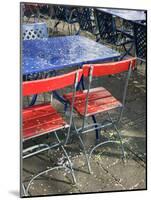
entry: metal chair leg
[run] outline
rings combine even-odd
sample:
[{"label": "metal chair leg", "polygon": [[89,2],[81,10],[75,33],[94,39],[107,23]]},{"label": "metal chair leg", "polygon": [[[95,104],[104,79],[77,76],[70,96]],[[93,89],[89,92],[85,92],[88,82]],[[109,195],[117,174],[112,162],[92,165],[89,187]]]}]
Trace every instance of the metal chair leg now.
[{"label": "metal chair leg", "polygon": [[108,114],[109,118],[111,121],[115,130],[116,131],[119,138],[120,143],[121,145],[120,144],[121,148],[123,157],[124,160],[126,158],[125,153],[125,152],[122,139],[120,132],[117,127],[115,123],[115,121],[114,123],[109,113]]},{"label": "metal chair leg", "polygon": [[26,190],[24,184],[22,182],[21,186],[22,184],[22,189],[24,196],[27,196],[28,194],[27,195]]},{"label": "metal chair leg", "polygon": [[80,134],[77,134],[78,137],[80,141],[83,148],[83,149],[85,156],[88,167],[88,170],[91,175],[92,173],[92,172],[90,164],[87,153],[85,147],[85,146],[81,137]]},{"label": "metal chair leg", "polygon": [[[74,171],[72,167],[72,163],[68,155],[66,150],[65,149],[63,145],[61,145],[62,150],[63,150],[66,157],[69,163],[71,172],[73,179],[74,184],[78,183],[77,182],[75,176]],[[55,131],[55,135],[59,143],[61,144],[61,142],[56,132]]]},{"label": "metal chair leg", "polygon": [[83,149],[86,160],[88,166],[88,170],[91,175],[92,172],[89,160],[87,154],[85,146],[83,141],[81,137],[79,132],[78,131],[74,122],[74,121],[73,119],[73,124],[75,131],[76,135],[79,139]]}]

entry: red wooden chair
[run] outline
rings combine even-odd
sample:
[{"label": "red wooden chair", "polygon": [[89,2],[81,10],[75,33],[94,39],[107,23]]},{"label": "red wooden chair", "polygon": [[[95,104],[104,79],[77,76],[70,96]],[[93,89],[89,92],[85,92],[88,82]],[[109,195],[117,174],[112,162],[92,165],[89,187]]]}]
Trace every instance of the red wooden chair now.
[{"label": "red wooden chair", "polygon": [[[23,190],[26,196],[27,195],[31,184],[33,180],[47,172],[56,169],[65,168],[69,168],[73,178],[74,183],[76,183],[74,172],[72,167],[72,163],[64,146],[67,142],[69,137],[72,119],[73,103],[71,107],[70,120],[69,125],[50,103],[44,103],[42,104],[36,105],[26,108],[22,109],[22,117],[23,121],[22,126],[22,140],[24,145],[26,141],[28,141],[33,139],[37,139],[41,136],[45,134],[54,134],[57,142],[54,144],[39,144],[33,145],[27,148],[23,148],[22,154],[22,158],[25,159],[50,149],[54,147],[61,147],[68,162],[68,166],[63,165],[50,168],[35,175],[29,182],[25,189],[24,183],[23,186]],[[23,92],[23,96],[26,96],[35,94],[39,94],[44,92],[58,90],[72,85],[74,86],[72,94],[72,103],[74,101],[76,90],[77,85],[81,78],[82,74],[82,69],[75,71],[67,74],[54,77],[45,79],[31,81],[23,82],[22,87]],[[64,141],[61,141],[57,132],[57,131],[63,129],[68,129],[65,136]],[[62,134],[61,132],[58,133]]]},{"label": "red wooden chair", "polygon": [[[82,127],[78,128],[74,122],[74,125],[75,129],[84,150],[88,166],[89,172],[91,172],[90,161],[91,156],[94,150],[98,147],[105,144],[110,143],[119,143],[120,140],[123,157],[125,157],[124,149],[120,133],[117,128],[116,123],[111,117],[109,111],[119,108],[120,110],[119,114],[120,112],[119,119],[116,121],[119,122],[122,116],[124,106],[125,102],[126,94],[128,83],[128,81],[130,77],[131,71],[134,67],[135,62],[135,58],[132,59],[120,61],[116,62],[100,64],[87,64],[83,66],[83,73],[84,77],[88,77],[89,79],[88,90],[78,91],[77,90],[74,104],[74,108],[75,110],[83,119]],[[127,77],[124,88],[123,97],[123,101],[121,102],[117,99],[107,90],[103,87],[99,87],[90,89],[92,80],[92,77],[106,76],[108,75],[120,73],[126,71],[127,71]],[[90,151],[88,157],[86,150],[83,139],[81,138],[82,134],[87,133],[94,130],[100,130],[107,127],[112,125],[117,133],[119,140],[119,141],[110,139],[106,141],[103,142],[99,141]],[[95,116],[95,115],[100,113],[104,113],[105,111],[108,115],[109,119],[106,120],[100,123],[98,123],[86,124],[86,119],[91,116]],[[72,99],[72,95],[73,94],[69,93],[64,95],[64,97],[71,105]]]}]

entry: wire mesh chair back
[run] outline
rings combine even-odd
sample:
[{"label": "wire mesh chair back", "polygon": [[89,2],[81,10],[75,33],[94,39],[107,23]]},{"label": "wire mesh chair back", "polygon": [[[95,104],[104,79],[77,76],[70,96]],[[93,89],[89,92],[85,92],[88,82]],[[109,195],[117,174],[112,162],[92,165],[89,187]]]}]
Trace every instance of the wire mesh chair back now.
[{"label": "wire mesh chair back", "polygon": [[71,12],[73,11],[74,7],[64,6],[54,6],[55,16],[58,20],[61,20],[69,23],[73,21],[71,20],[76,17],[75,12],[74,15],[72,17],[72,19],[70,19]]},{"label": "wire mesh chair back", "polygon": [[54,6],[55,16],[58,20],[63,20],[63,22],[66,18],[66,14],[65,10],[66,10],[64,6]]},{"label": "wire mesh chair back", "polygon": [[48,32],[46,23],[35,23],[31,24],[23,24],[22,27],[22,39],[25,40],[33,40],[37,39],[48,38]]},{"label": "wire mesh chair back", "polygon": [[140,60],[145,61],[146,61],[147,49],[147,26],[144,24],[138,23],[134,23],[134,31],[135,47],[136,55]]},{"label": "wire mesh chair back", "polygon": [[97,20],[97,24],[99,31],[99,36],[101,40],[109,43],[113,43],[113,45],[116,41],[117,40],[116,35],[116,30],[115,19],[112,15],[99,10],[95,9],[96,18]]},{"label": "wire mesh chair back", "polygon": [[91,33],[95,32],[94,31],[93,20],[93,10],[90,8],[77,8],[77,13],[78,21],[80,25],[81,30],[87,31]]}]

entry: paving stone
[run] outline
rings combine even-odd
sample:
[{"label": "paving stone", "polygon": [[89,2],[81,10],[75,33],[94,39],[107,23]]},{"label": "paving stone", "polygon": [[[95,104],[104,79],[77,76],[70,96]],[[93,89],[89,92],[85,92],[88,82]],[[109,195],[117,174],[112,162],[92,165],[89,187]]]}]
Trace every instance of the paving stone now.
[{"label": "paving stone", "polygon": [[132,159],[127,159],[126,163],[123,163],[122,160],[114,158],[107,159],[107,158],[102,156],[99,163],[103,168],[105,170],[112,176],[126,189],[130,189],[134,187],[135,185],[135,189],[145,189],[146,187],[145,183],[146,177],[146,172],[145,168]]}]

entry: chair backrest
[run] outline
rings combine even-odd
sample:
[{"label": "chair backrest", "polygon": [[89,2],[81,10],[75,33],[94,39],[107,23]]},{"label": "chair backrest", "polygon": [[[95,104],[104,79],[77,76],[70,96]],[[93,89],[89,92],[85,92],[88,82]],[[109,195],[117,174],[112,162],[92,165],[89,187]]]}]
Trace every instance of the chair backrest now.
[{"label": "chair backrest", "polygon": [[135,65],[135,60],[137,59],[133,58],[132,59],[119,61],[115,62],[108,63],[94,64],[87,64],[83,65],[83,73],[85,77],[88,77],[89,76],[90,68],[93,67],[93,71],[92,76],[95,77],[104,76],[109,75],[116,74],[126,71],[128,71],[130,67],[133,69]]},{"label": "chair backrest", "polygon": [[[115,62],[99,64],[87,64],[83,66],[83,73],[84,77],[89,77],[89,81],[86,98],[85,110],[84,114],[86,117],[88,103],[89,99],[89,93],[91,85],[92,79],[92,77],[106,76],[108,75],[117,74],[123,72],[128,71],[127,76],[127,77],[124,88],[123,97],[122,103],[124,107],[126,96],[127,90],[129,78],[130,78],[131,70],[132,69],[134,69],[136,58],[131,58],[133,59],[119,61]],[[85,123],[85,117],[83,120],[83,127]]]},{"label": "chair backrest", "polygon": [[80,69],[66,74],[53,77],[45,79],[36,80],[32,81],[27,81],[22,83],[23,96],[27,96],[35,94],[39,94],[45,92],[52,91],[64,88],[71,85],[75,85],[76,88],[77,83],[80,81],[83,71],[84,70]]},{"label": "chair backrest", "polygon": [[48,32],[46,23],[35,23],[31,24],[23,24],[22,27],[22,39],[25,40],[33,40],[37,39],[48,38]]},{"label": "chair backrest", "polygon": [[58,20],[62,20],[66,22],[71,22],[69,20],[71,13],[74,8],[75,7],[67,6],[54,6],[55,16]]},{"label": "chair backrest", "polygon": [[136,56],[141,59],[145,61],[146,60],[147,48],[147,26],[144,24],[138,23],[134,23],[134,34],[135,46]]},{"label": "chair backrest", "polygon": [[38,10],[37,7],[38,9],[38,4],[34,4],[30,3],[26,4],[28,3],[24,3],[22,4],[23,10],[22,9],[24,16],[29,17],[33,15],[37,15]]},{"label": "chair backrest", "polygon": [[78,20],[81,30],[87,31],[91,33],[92,33],[94,32],[93,27],[93,23],[92,19],[93,15],[93,12],[91,8],[81,8],[83,7],[75,9],[77,10],[77,16]]},{"label": "chair backrest", "polygon": [[116,38],[116,28],[115,19],[111,14],[95,9],[95,13],[97,21],[97,25],[99,30],[99,36],[101,40],[111,43],[115,43],[117,39]]}]

